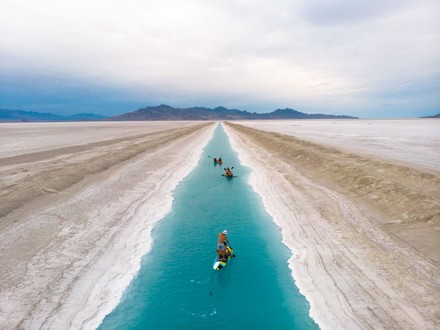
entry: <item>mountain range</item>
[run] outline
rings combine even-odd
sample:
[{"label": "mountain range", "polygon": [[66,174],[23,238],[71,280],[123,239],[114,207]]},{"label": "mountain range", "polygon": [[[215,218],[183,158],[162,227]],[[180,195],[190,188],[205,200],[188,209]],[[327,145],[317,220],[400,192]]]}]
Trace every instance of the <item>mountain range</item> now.
[{"label": "mountain range", "polygon": [[228,109],[224,107],[218,107],[213,109],[204,107],[176,108],[163,104],[159,106],[151,106],[117,116],[108,118],[107,120],[118,121],[145,120],[244,120],[267,119],[355,119],[356,117],[341,115],[307,114],[289,108],[283,109],[279,109],[269,113],[258,113],[245,111],[234,109]]},{"label": "mountain range", "polygon": [[107,117],[99,115],[87,113],[76,114],[67,116],[63,116],[50,113],[43,113],[27,111],[17,110],[8,110],[0,109],[0,121],[15,122],[34,122],[57,121],[96,121],[105,119]]},{"label": "mountain range", "polygon": [[83,113],[68,116],[64,116],[48,113],[42,113],[17,110],[0,110],[0,121],[30,122],[49,121],[99,121],[103,120],[112,121],[128,121],[191,120],[236,120],[275,119],[355,119],[356,117],[342,115],[308,114],[297,111],[289,108],[283,109],[279,109],[269,113],[252,113],[245,110],[229,109],[222,107],[217,107],[213,109],[204,107],[176,108],[164,104],[157,106],[150,106],[134,111],[111,117],[107,117],[94,114]]},{"label": "mountain range", "polygon": [[[221,106],[213,109],[204,107],[176,108],[163,104],[158,106],[150,106],[116,116],[110,117],[89,113],[83,113],[65,116],[48,113],[44,113],[16,110],[10,110],[0,109],[0,121],[7,122],[34,122],[57,121],[143,121],[202,120],[269,120],[292,119],[358,119],[358,117],[343,115],[313,114],[307,114],[290,108],[278,109],[269,113],[252,113],[245,110],[229,109]],[[419,118],[440,118],[440,114],[422,117]]]}]

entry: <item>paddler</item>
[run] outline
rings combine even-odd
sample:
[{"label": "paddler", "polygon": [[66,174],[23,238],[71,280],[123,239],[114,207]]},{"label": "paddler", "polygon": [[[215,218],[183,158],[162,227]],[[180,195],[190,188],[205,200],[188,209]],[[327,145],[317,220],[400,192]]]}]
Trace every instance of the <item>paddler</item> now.
[{"label": "paddler", "polygon": [[226,246],[229,246],[230,244],[228,239],[226,235],[228,234],[228,231],[227,230],[223,230],[222,232],[218,234],[218,242],[217,247],[218,259],[224,261],[226,261],[228,257],[227,255],[227,251]]},{"label": "paddler", "polygon": [[225,171],[226,171],[225,174],[226,177],[232,177],[233,175],[232,170],[231,172],[230,168],[226,168]]},{"label": "paddler", "polygon": [[219,165],[222,165],[222,159],[221,156],[218,160]]}]

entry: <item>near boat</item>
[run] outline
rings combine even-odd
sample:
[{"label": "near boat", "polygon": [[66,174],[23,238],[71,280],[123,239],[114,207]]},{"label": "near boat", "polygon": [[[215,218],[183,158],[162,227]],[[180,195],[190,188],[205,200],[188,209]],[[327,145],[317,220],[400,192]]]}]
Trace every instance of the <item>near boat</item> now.
[{"label": "near boat", "polygon": [[227,246],[228,253],[228,257],[227,260],[219,260],[218,256],[216,257],[214,261],[213,268],[215,270],[220,270],[224,268],[227,264],[231,258],[235,257],[233,250],[230,246]]}]

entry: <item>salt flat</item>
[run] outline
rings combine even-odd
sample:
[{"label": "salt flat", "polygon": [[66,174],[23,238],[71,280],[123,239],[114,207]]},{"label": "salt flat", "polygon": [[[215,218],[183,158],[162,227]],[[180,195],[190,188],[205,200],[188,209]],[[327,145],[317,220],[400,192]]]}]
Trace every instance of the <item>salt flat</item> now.
[{"label": "salt flat", "polygon": [[284,242],[293,252],[289,262],[294,280],[311,305],[311,315],[322,329],[435,329],[440,327],[440,310],[438,306],[440,299],[440,180],[438,156],[440,151],[438,121],[406,121],[392,121],[365,122],[325,121],[244,122],[226,125],[228,134],[243,163],[253,169],[251,184],[262,197],[265,207],[282,230]]},{"label": "salt flat", "polygon": [[[0,328],[92,329],[97,327],[106,314],[112,310],[132,278],[139,269],[141,257],[150,249],[151,241],[150,233],[154,223],[163,217],[171,207],[173,189],[197,163],[203,146],[209,141],[215,126],[211,123],[183,122],[139,122],[135,123],[79,123],[13,124],[2,125],[1,136],[3,150],[0,157],[0,257],[2,266],[0,270]],[[9,134],[2,130],[6,127]]]},{"label": "salt flat", "polygon": [[152,133],[173,128],[183,127],[192,125],[194,122],[172,122],[166,121],[142,122],[104,122],[52,122],[30,123],[0,123],[0,158],[2,158],[60,148],[76,145],[86,144],[94,142],[106,141],[118,138],[125,138],[142,134]]},{"label": "salt flat", "polygon": [[[253,168],[251,183],[262,197],[266,208],[282,231],[284,242],[293,252],[289,262],[294,280],[311,305],[311,315],[323,329],[362,329],[367,328],[432,329],[440,327],[440,181],[438,157],[438,121],[413,121],[335,122],[331,121],[239,122],[246,126],[226,125],[226,130],[243,163]],[[141,257],[150,250],[150,230],[170,209],[173,189],[195,165],[214,128],[212,123],[182,122],[137,122],[125,123],[17,124],[15,133],[12,124],[1,125],[0,182],[0,324],[2,328],[52,328],[93,329],[114,306],[139,267]],[[266,130],[255,131],[251,126]]]},{"label": "salt flat", "polygon": [[407,164],[413,166],[440,171],[440,120],[434,119],[406,119],[368,120],[295,120],[273,121],[257,121],[237,122],[246,126],[296,137],[309,141],[336,147],[343,150],[361,153]]}]

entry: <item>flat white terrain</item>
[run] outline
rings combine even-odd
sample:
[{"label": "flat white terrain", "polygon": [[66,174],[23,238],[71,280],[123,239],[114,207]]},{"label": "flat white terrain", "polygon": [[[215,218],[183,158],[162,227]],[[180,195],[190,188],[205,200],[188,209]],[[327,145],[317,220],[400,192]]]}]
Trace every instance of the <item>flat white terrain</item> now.
[{"label": "flat white terrain", "polygon": [[[363,329],[367,328],[434,329],[440,327],[440,172],[439,151],[440,120],[310,121],[239,122],[245,126],[224,125],[243,163],[253,168],[251,183],[262,197],[266,208],[282,231],[284,242],[293,252],[289,262],[294,280],[311,305],[311,315],[323,329]],[[74,123],[0,124],[0,328],[94,329],[117,303],[123,291],[139,268],[141,257],[150,250],[150,230],[171,208],[173,189],[196,164],[215,127],[212,123],[184,122],[111,122],[107,123]]]},{"label": "flat white terrain", "polygon": [[440,120],[436,119],[394,119],[392,120],[295,120],[273,121],[249,121],[237,123],[254,128],[297,137],[309,141],[332,146],[353,152],[358,152],[427,169],[440,171]]},{"label": "flat white terrain", "polygon": [[145,122],[115,122],[107,121],[105,122],[52,122],[30,123],[0,123],[0,158],[8,157],[22,154],[33,153],[52,149],[103,141],[157,132],[163,130],[188,126],[193,124],[193,122],[167,122],[163,121]]}]

